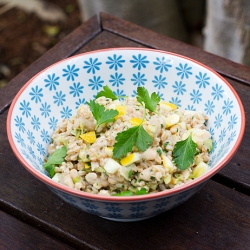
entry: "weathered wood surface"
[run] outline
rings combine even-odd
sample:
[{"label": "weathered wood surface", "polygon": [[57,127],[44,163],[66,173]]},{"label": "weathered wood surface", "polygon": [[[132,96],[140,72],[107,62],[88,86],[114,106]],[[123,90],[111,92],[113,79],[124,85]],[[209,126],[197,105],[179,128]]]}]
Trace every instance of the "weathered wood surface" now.
[{"label": "weathered wood surface", "polygon": [[[51,50],[51,53],[47,53],[10,82],[6,87],[0,90],[0,181],[1,185],[0,196],[1,221],[0,226],[0,249],[17,244],[27,245],[27,249],[32,249],[33,244],[41,244],[46,239],[46,244],[53,246],[72,247],[78,249],[215,249],[248,249],[250,245],[250,172],[249,147],[250,135],[248,114],[250,110],[250,92],[248,83],[250,79],[250,69],[192,47],[105,14],[101,14],[101,24],[96,17],[81,26]],[[214,178],[207,183],[203,189],[188,201],[176,208],[151,219],[134,223],[119,223],[106,220],[80,211],[64,202],[22,167],[14,155],[8,143],[6,132],[6,119],[9,105],[17,92],[27,80],[40,70],[60,59],[83,52],[110,47],[147,47],[161,49],[179,53],[203,62],[223,74],[238,93],[244,105],[246,114],[246,132],[240,148],[225,168],[220,171]],[[23,231],[29,233],[32,237],[24,237],[24,244],[19,241]],[[5,235],[12,231],[15,235],[6,239]],[[34,236],[37,241],[30,241]]]}]

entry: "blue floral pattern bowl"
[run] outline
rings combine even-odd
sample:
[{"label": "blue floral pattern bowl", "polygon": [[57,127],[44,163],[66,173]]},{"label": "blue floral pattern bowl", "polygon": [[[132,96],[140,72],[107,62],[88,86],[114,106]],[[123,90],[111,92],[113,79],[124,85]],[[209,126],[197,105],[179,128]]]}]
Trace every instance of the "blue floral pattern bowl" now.
[{"label": "blue floral pattern bowl", "polygon": [[[184,202],[199,190],[209,178],[221,169],[230,159],[237,150],[244,134],[245,122],[244,110],[241,102],[237,94],[230,84],[213,70],[202,64],[191,59],[175,54],[149,49],[127,48],[101,50],[77,55],[59,62],[43,70],[26,83],[16,96],[9,110],[7,121],[7,131],[10,144],[16,156],[27,170],[50,187],[53,192],[72,205],[87,212],[116,221],[133,221],[142,220],[168,210]],[[209,119],[207,125],[213,139],[213,148],[209,164],[210,168],[207,173],[191,182],[179,187],[153,194],[127,197],[108,197],[95,195],[75,190],[54,182],[49,178],[43,168],[44,158],[47,154],[47,147],[50,142],[50,137],[58,122],[75,114],[78,107],[94,97],[106,84],[121,98],[125,96],[134,96],[138,86],[145,86],[150,93],[155,92],[164,100],[177,105],[183,109],[201,111],[207,115]]]}]

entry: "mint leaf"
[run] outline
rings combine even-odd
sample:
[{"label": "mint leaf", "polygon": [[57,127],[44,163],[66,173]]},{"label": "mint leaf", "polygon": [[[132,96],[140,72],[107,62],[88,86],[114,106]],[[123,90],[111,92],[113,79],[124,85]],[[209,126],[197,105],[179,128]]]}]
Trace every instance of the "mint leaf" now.
[{"label": "mint leaf", "polygon": [[109,98],[113,100],[117,100],[118,98],[108,86],[106,86],[108,85],[104,86],[102,91],[101,91],[96,95],[96,99],[103,96],[107,98]]},{"label": "mint leaf", "polygon": [[153,92],[150,97],[149,94],[146,88],[144,87],[138,87],[137,90],[137,101],[141,103],[142,105],[144,102],[146,108],[151,111],[154,112],[156,109],[157,105],[160,101],[160,96],[154,92]]},{"label": "mint leaf", "polygon": [[55,173],[54,169],[55,165],[57,165],[61,164],[64,160],[65,157],[67,153],[67,149],[66,146],[62,146],[62,147],[55,150],[53,154],[49,155],[49,156],[46,163],[45,163],[43,167],[45,168],[45,169],[49,174],[51,178],[53,177]]},{"label": "mint leaf", "polygon": [[174,161],[177,166],[180,170],[184,170],[188,168],[194,161],[194,157],[196,153],[197,144],[192,140],[192,133],[190,133],[189,137],[186,139],[182,141],[180,141],[176,143],[173,151]]},{"label": "mint leaf", "polygon": [[99,104],[92,100],[91,99],[89,103],[87,103],[90,107],[90,109],[97,123],[96,126],[96,130],[101,124],[109,122],[113,122],[115,119],[115,115],[116,117],[119,113],[118,111],[113,109],[107,110],[106,110],[104,106]]}]

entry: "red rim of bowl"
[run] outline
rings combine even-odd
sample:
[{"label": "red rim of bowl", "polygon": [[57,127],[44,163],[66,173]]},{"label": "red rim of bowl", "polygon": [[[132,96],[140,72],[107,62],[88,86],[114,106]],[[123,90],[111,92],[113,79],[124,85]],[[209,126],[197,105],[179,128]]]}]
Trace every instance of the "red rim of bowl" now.
[{"label": "red rim of bowl", "polygon": [[[211,68],[197,61],[192,59],[175,53],[159,50],[144,48],[134,48],[125,47],[123,48],[113,48],[97,50],[79,54],[59,61],[49,66],[43,70],[38,73],[27,82],[18,92],[13,100],[8,112],[7,121],[7,136],[11,147],[14,153],[23,166],[32,174],[46,184],[54,188],[62,191],[76,196],[93,200],[105,201],[110,202],[124,202],[148,200],[162,198],[166,196],[170,196],[182,191],[187,190],[193,187],[198,185],[207,180],[224,167],[230,160],[236,152],[242,140],[244,134],[245,128],[245,117],[244,108],[242,103],[238,95],[232,86],[221,76]],[[91,54],[109,51],[113,51],[115,50],[140,50],[154,52],[158,52],[169,55],[180,57],[193,62],[209,70],[218,77],[227,85],[234,95],[237,101],[240,108],[241,114],[241,126],[239,135],[235,145],[225,159],[219,164],[200,177],[192,181],[178,187],[155,193],[151,194],[134,196],[104,196],[98,195],[76,190],[55,182],[51,179],[35,169],[26,161],[18,151],[14,143],[11,133],[11,122],[12,112],[16,102],[22,93],[33,80],[33,79],[38,77],[42,73],[48,69],[62,62],[69,60],[73,58],[80,57],[87,54]]]}]

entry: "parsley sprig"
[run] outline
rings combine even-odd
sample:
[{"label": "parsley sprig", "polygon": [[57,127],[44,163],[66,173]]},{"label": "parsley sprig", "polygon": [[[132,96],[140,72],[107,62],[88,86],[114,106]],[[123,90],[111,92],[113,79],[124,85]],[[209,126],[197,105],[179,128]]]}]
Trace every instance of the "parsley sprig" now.
[{"label": "parsley sprig", "polygon": [[45,169],[49,174],[51,178],[55,175],[55,165],[58,165],[62,163],[63,162],[67,152],[67,150],[66,146],[62,146],[62,147],[55,150],[53,154],[49,155],[49,156],[46,163],[45,163],[43,167],[45,168]]},{"label": "parsley sprig", "polygon": [[88,103],[87,103],[90,107],[90,109],[96,121],[96,125],[95,129],[97,129],[101,124],[105,123],[112,122],[115,120],[115,115],[116,117],[119,113],[118,111],[113,109],[107,110],[106,110],[104,106],[97,103],[93,100],[89,100],[91,101]]},{"label": "parsley sprig", "polygon": [[142,105],[144,102],[146,108],[151,111],[154,112],[156,111],[157,104],[160,102],[160,97],[157,93],[153,92],[150,97],[149,94],[146,88],[144,87],[138,87],[137,90],[137,101],[141,103]]},{"label": "parsley sprig", "polygon": [[194,157],[197,151],[196,152],[197,145],[192,139],[192,134],[191,132],[189,136],[187,139],[180,141],[176,143],[173,151],[174,161],[177,166],[180,170],[184,170],[188,168],[194,161]]},{"label": "parsley sprig", "polygon": [[96,99],[103,96],[107,98],[109,98],[113,100],[113,101],[118,99],[118,98],[108,86],[106,86],[108,85],[104,86],[102,91],[101,91],[96,95]]}]

